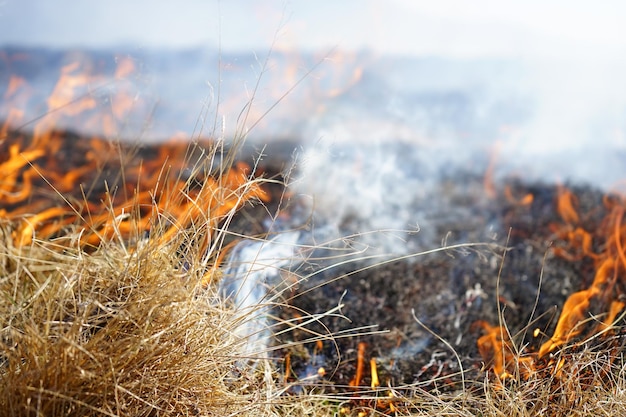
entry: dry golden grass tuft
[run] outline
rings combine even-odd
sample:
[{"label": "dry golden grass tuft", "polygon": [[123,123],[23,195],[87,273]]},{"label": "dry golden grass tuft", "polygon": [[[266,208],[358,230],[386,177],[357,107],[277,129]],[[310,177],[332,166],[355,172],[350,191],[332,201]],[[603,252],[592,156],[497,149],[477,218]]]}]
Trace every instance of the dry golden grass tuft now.
[{"label": "dry golden grass tuft", "polygon": [[95,253],[87,255],[78,251],[53,252],[44,243],[18,249],[12,246],[8,227],[3,227],[0,253],[1,283],[0,318],[2,325],[0,396],[0,415],[77,415],[227,415],[232,413],[257,414],[265,407],[246,386],[258,384],[256,375],[243,375],[241,379],[234,379],[232,374],[237,345],[229,331],[230,312],[218,302],[214,289],[198,286],[199,280],[191,274],[181,272],[169,251],[148,245],[131,252],[117,245],[105,245]]}]

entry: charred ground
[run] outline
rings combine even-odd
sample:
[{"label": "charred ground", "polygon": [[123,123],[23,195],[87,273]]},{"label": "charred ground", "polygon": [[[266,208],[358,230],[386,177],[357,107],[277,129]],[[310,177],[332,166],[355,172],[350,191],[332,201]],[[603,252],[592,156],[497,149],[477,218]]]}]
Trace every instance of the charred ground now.
[{"label": "charred ground", "polygon": [[[290,355],[289,379],[293,381],[308,376],[322,364],[327,372],[322,383],[331,392],[341,391],[355,381],[359,344],[365,342],[366,362],[375,357],[382,385],[449,391],[458,390],[463,379],[480,389],[488,365],[478,351],[477,340],[483,333],[478,323],[505,324],[517,345],[531,355],[552,334],[564,302],[570,294],[588,286],[594,278],[594,266],[588,258],[567,253],[571,245],[563,235],[564,221],[557,209],[558,200],[564,189],[572,193],[577,212],[581,213],[580,226],[586,230],[597,230],[607,213],[603,191],[586,185],[534,183],[529,184],[517,178],[504,179],[493,187],[494,193],[486,190],[484,177],[459,170],[456,174],[443,177],[431,197],[438,208],[429,223],[437,226],[434,235],[441,239],[429,243],[437,252],[380,264],[356,261],[329,268],[302,281],[277,313],[281,319],[290,320],[304,312],[320,313],[342,304],[342,316],[326,317],[302,330],[276,340],[276,344],[293,343],[276,356],[281,364]],[[318,343],[297,344],[299,340],[308,340],[312,333],[329,334],[367,327],[377,333],[325,341],[321,351]],[[368,365],[359,385],[369,386],[371,379]],[[460,359],[464,374],[462,378],[456,354]],[[419,232],[410,238],[420,240]],[[470,244],[466,247],[452,247],[459,244]],[[264,167],[270,173],[273,167]]]},{"label": "charred ground", "polygon": [[[590,285],[596,271],[589,257],[581,255],[569,234],[573,229],[558,203],[566,191],[576,213],[576,227],[590,231],[603,229],[611,198],[589,185],[530,183],[511,178],[488,184],[484,176],[459,169],[441,177],[427,195],[414,200],[415,210],[427,213],[426,223],[430,229],[407,235],[406,245],[428,249],[432,252],[396,259],[382,257],[379,262],[356,260],[333,264],[333,259],[322,260],[330,249],[318,249],[293,272],[293,286],[281,293],[274,313],[279,322],[273,327],[276,332],[310,318],[307,314],[320,314],[341,305],[340,314],[325,316],[273,338],[276,348],[271,354],[280,378],[290,384],[289,392],[298,392],[305,388],[339,395],[365,389],[372,383],[368,359],[373,358],[377,364],[381,385],[395,387],[409,395],[418,389],[433,392],[458,392],[463,386],[480,392],[491,363],[480,354],[477,341],[484,331],[477,323],[505,324],[516,345],[531,355],[552,335],[563,304],[569,295]],[[264,237],[270,228],[276,232],[286,225],[310,234],[315,227],[324,228],[324,219],[316,218],[312,211],[306,216],[307,205],[287,186],[294,169],[290,161],[294,141],[275,148],[245,149],[235,158],[246,162],[261,176],[271,180],[262,187],[269,197],[264,204],[245,204],[227,226],[225,244],[247,236]],[[165,148],[155,146],[107,148],[108,161],[98,173],[98,181],[121,186],[124,180],[118,175],[127,155],[135,161],[162,159]],[[47,155],[40,163],[58,164],[60,160],[79,166],[85,162],[95,143],[72,133],[54,132],[62,144],[55,155]],[[62,193],[50,193],[54,198],[49,204],[64,204],[64,199],[78,201],[86,195],[79,187]],[[170,152],[185,154],[191,161],[204,157],[202,146],[188,152],[181,145],[169,148]],[[353,233],[359,220],[345,218],[345,234]],[[3,147],[13,140],[28,138],[28,133],[12,132]],[[360,379],[356,380],[359,355],[366,365]],[[603,252],[602,240],[593,239],[592,250]],[[40,192],[50,186],[41,177],[37,185]],[[192,186],[182,167],[176,175]],[[206,170],[194,171],[203,175],[212,170],[213,164],[206,164]],[[321,335],[320,342],[310,341],[311,335]],[[352,329],[359,329],[350,337],[334,337],[350,333]],[[19,210],[19,203],[3,208]],[[322,367],[326,370],[323,375],[316,373]],[[107,191],[94,190],[92,196]],[[95,179],[86,173],[85,181]],[[604,313],[602,305],[596,312]]]}]

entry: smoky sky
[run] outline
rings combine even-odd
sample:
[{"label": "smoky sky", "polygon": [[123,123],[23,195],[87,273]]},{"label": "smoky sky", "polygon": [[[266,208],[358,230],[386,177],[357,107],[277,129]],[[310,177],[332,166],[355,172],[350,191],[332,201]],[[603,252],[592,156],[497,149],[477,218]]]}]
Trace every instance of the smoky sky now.
[{"label": "smoky sky", "polygon": [[[551,155],[542,172],[566,172],[556,178],[565,178],[572,172],[583,178],[605,178],[623,164],[621,155],[626,154],[626,29],[626,2],[615,0],[596,2],[573,0],[503,2],[494,0],[448,0],[426,1],[402,0],[316,0],[191,0],[109,1],[61,0],[0,0],[0,46],[115,49],[121,47],[175,50],[202,47],[263,55],[271,50],[293,52],[370,51],[379,56],[387,54],[410,57],[441,57],[453,60],[463,67],[474,60],[505,59],[519,66],[521,74],[511,87],[516,95],[529,96],[533,103],[532,114],[522,128],[510,133],[502,152],[513,160],[536,162],[537,155]],[[455,84],[443,85],[448,79],[435,76],[424,82],[425,87],[447,89],[471,87],[472,77],[460,77]],[[503,74],[491,73],[485,83],[488,87],[501,85]],[[507,91],[486,91],[484,99],[487,104],[493,97],[507,95]],[[576,164],[563,156],[565,151],[579,155]],[[608,157],[615,159],[614,164],[607,164]]]},{"label": "smoky sky", "polygon": [[312,50],[327,48],[352,49],[371,49],[381,53],[438,55],[467,57],[484,56],[504,56],[518,58],[537,56],[594,57],[612,55],[626,50],[626,38],[623,27],[626,15],[626,4],[617,0],[600,2],[572,1],[532,1],[518,2],[444,0],[440,1],[382,0],[307,1],[303,0],[190,0],[178,2],[167,0],[136,1],[110,0],[105,2],[70,0],[0,0],[0,44],[31,46],[104,48],[125,45],[152,48],[177,48],[220,45],[227,50],[267,49],[273,43],[277,49]]}]

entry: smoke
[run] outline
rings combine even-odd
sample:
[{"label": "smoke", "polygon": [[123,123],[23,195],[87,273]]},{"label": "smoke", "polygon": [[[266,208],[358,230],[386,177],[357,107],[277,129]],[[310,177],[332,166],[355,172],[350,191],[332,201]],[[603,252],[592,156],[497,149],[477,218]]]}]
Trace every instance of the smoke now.
[{"label": "smoke", "polygon": [[[493,165],[495,181],[515,177],[530,182],[587,184],[605,190],[614,189],[626,176],[626,102],[623,59],[599,52],[580,56],[562,51],[551,56],[539,56],[516,59],[461,59],[372,56],[354,64],[363,68],[360,79],[339,95],[323,99],[323,111],[308,115],[297,133],[302,149],[298,164],[299,176],[293,187],[297,192],[309,196],[318,216],[339,235],[368,231],[419,231],[420,239],[408,239],[400,232],[385,240],[385,233],[363,237],[362,244],[381,252],[403,254],[440,242],[434,219],[445,199],[440,189],[442,179],[451,177],[460,183],[465,175],[483,176],[489,164]],[[259,141],[272,140],[259,132],[252,132],[251,139]]]},{"label": "smoke", "polygon": [[[419,229],[422,236],[428,234],[426,209],[434,197],[441,178],[450,175],[482,175],[491,161],[496,180],[515,175],[529,181],[586,183],[606,190],[614,187],[625,177],[626,137],[626,81],[622,80],[626,64],[621,57],[585,44],[573,52],[567,43],[557,43],[553,56],[544,52],[517,57],[491,58],[381,55],[372,52],[316,54],[277,51],[268,57],[206,50],[126,52],[133,58],[139,71],[126,80],[135,98],[134,110],[122,133],[132,140],[134,131],[144,141],[165,139],[175,132],[231,137],[247,133],[249,143],[257,147],[284,139],[297,144],[295,192],[308,197],[327,227],[348,234],[366,231]],[[71,53],[33,49],[6,68],[17,71],[43,98],[57,81],[57,72],[43,73],[36,68],[58,68],[73,58],[110,63],[101,75],[106,81],[114,70],[116,54],[101,52]],[[41,115],[41,106],[25,109],[24,120],[33,120]],[[115,96],[116,90],[97,90],[105,104],[108,95]],[[379,251],[396,250],[395,245],[379,244]],[[12,104],[6,101],[0,115]],[[91,129],[82,134],[98,134]],[[81,133],[80,119],[75,128]]]},{"label": "smoke", "polygon": [[299,232],[282,233],[267,241],[261,241],[243,240],[234,248],[228,259],[223,279],[220,283],[220,292],[225,300],[231,302],[238,316],[240,324],[234,331],[243,344],[241,351],[243,358],[260,358],[265,357],[271,334],[268,316],[271,307],[270,290],[276,288],[282,280],[280,271],[287,271],[302,260],[296,255]]},{"label": "smoke", "polygon": [[601,54],[586,57],[535,60],[529,68],[525,87],[533,96],[533,116],[517,130],[515,138],[508,141],[503,148],[504,164],[508,164],[512,171],[524,171],[529,178],[551,182],[563,181],[582,182],[609,190],[626,175],[624,167],[626,144],[624,129],[626,125],[626,97],[623,93],[625,85],[622,74],[626,64],[618,57],[607,57]]},{"label": "smoke", "polygon": [[[470,58],[378,55],[372,52],[317,54],[276,52],[268,58],[251,55],[197,49],[184,51],[146,51],[130,53],[139,71],[127,79],[136,98],[133,111],[122,133],[132,140],[134,131],[144,142],[165,139],[176,131],[229,137],[245,133],[254,148],[285,139],[297,145],[296,178],[292,190],[306,197],[318,213],[318,223],[326,227],[324,236],[377,231],[419,231],[425,242],[439,241],[440,236],[429,234],[428,220],[442,177],[458,175],[483,175],[489,163],[495,166],[495,179],[513,175],[531,181],[586,183],[606,190],[614,187],[625,177],[626,137],[626,83],[622,78],[626,65],[621,58],[601,50],[577,54],[565,49],[551,56],[539,55],[514,58]],[[55,71],[47,75],[32,68],[57,68],[72,58],[110,62],[101,77],[110,77],[116,54],[102,52],[69,53],[31,49],[23,60],[12,66],[43,98],[57,81]],[[386,233],[362,242],[380,252],[418,250],[422,244],[405,242],[404,232],[392,233],[389,242],[373,241]],[[25,108],[24,121],[41,116],[41,107]],[[97,91],[105,102],[116,90]],[[148,123],[136,114],[150,114]],[[74,128],[81,134],[80,119]]]}]

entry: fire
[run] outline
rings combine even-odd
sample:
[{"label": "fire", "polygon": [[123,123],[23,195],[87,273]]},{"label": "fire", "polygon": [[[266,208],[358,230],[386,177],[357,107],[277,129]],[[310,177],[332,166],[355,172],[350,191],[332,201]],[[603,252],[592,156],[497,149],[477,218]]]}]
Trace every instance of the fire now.
[{"label": "fire", "polygon": [[362,381],[365,366],[365,362],[366,350],[367,346],[365,342],[359,342],[357,349],[357,361],[355,374],[354,378],[350,381],[349,385],[352,387],[359,387],[361,384],[361,379]]},{"label": "fire", "polygon": [[478,339],[478,343],[479,352],[485,361],[493,370],[498,377],[503,380],[512,376],[511,372],[518,372],[525,377],[530,372],[531,359],[527,357],[520,358],[514,350],[508,331],[504,326],[493,326],[484,321],[479,321],[474,324],[474,327],[479,327],[486,333]]},{"label": "fire", "polygon": [[[0,130],[0,220],[11,227],[13,243],[20,248],[37,241],[67,239],[83,248],[94,248],[115,236],[132,243],[148,233],[162,243],[173,241],[181,230],[206,226],[210,231],[232,210],[252,199],[267,200],[267,196],[257,182],[251,181],[253,173],[248,165],[241,163],[231,166],[212,159],[217,144],[209,141],[199,141],[192,146],[187,142],[174,140],[157,146],[136,146],[116,142],[100,137],[83,137],[58,129],[57,122],[70,119],[83,128],[100,122],[105,133],[115,133],[136,100],[127,90],[109,98],[108,112],[98,113],[99,102],[90,92],[101,79],[86,72],[78,61],[62,67],[59,81],[47,99],[48,113],[36,121],[30,133],[14,127],[24,124],[19,107],[12,107]],[[5,103],[20,103],[31,91],[19,76],[11,76],[4,94]],[[115,77],[121,81],[135,70],[132,61],[120,60]]]},{"label": "fire", "polygon": [[576,199],[570,190],[565,189],[561,186],[559,189],[559,195],[557,201],[557,210],[559,214],[566,223],[571,224],[575,224],[579,223],[579,217],[577,212],[574,207],[576,203]]},{"label": "fire", "polygon": [[[622,240],[626,231],[626,227],[623,223],[624,202],[618,202],[611,209],[605,221],[608,234],[604,249],[600,254],[591,253],[591,234],[586,234],[582,229],[578,228],[573,236],[583,236],[581,249],[584,255],[594,258],[596,271],[593,282],[589,288],[572,294],[565,302],[554,333],[550,340],[544,343],[539,350],[539,357],[543,357],[582,334],[588,326],[593,326],[589,336],[608,330],[618,315],[626,305],[622,300],[623,296],[619,278],[626,272],[626,256]],[[567,221],[578,220],[578,215],[571,208],[571,197],[562,193],[558,200],[566,199],[566,203],[559,203],[559,213],[561,208],[565,206],[563,219]]]},{"label": "fire", "polygon": [[477,341],[480,354],[496,375],[502,378],[511,377],[512,371],[518,371],[522,377],[528,377],[532,372],[552,365],[557,373],[565,364],[563,356],[557,361],[551,359],[558,350],[570,346],[585,343],[596,337],[601,337],[612,331],[615,322],[626,307],[623,276],[626,271],[626,254],[625,250],[626,226],[624,222],[624,212],[626,208],[626,200],[618,197],[605,197],[604,204],[607,213],[597,230],[585,230],[584,214],[579,213],[577,197],[565,187],[559,187],[554,207],[564,223],[551,226],[559,242],[553,250],[554,254],[569,261],[575,261],[587,258],[592,262],[594,274],[592,283],[586,288],[570,295],[564,303],[553,334],[534,352],[528,350],[516,351],[507,331],[503,326],[493,326],[484,322],[475,323],[486,333]]}]

